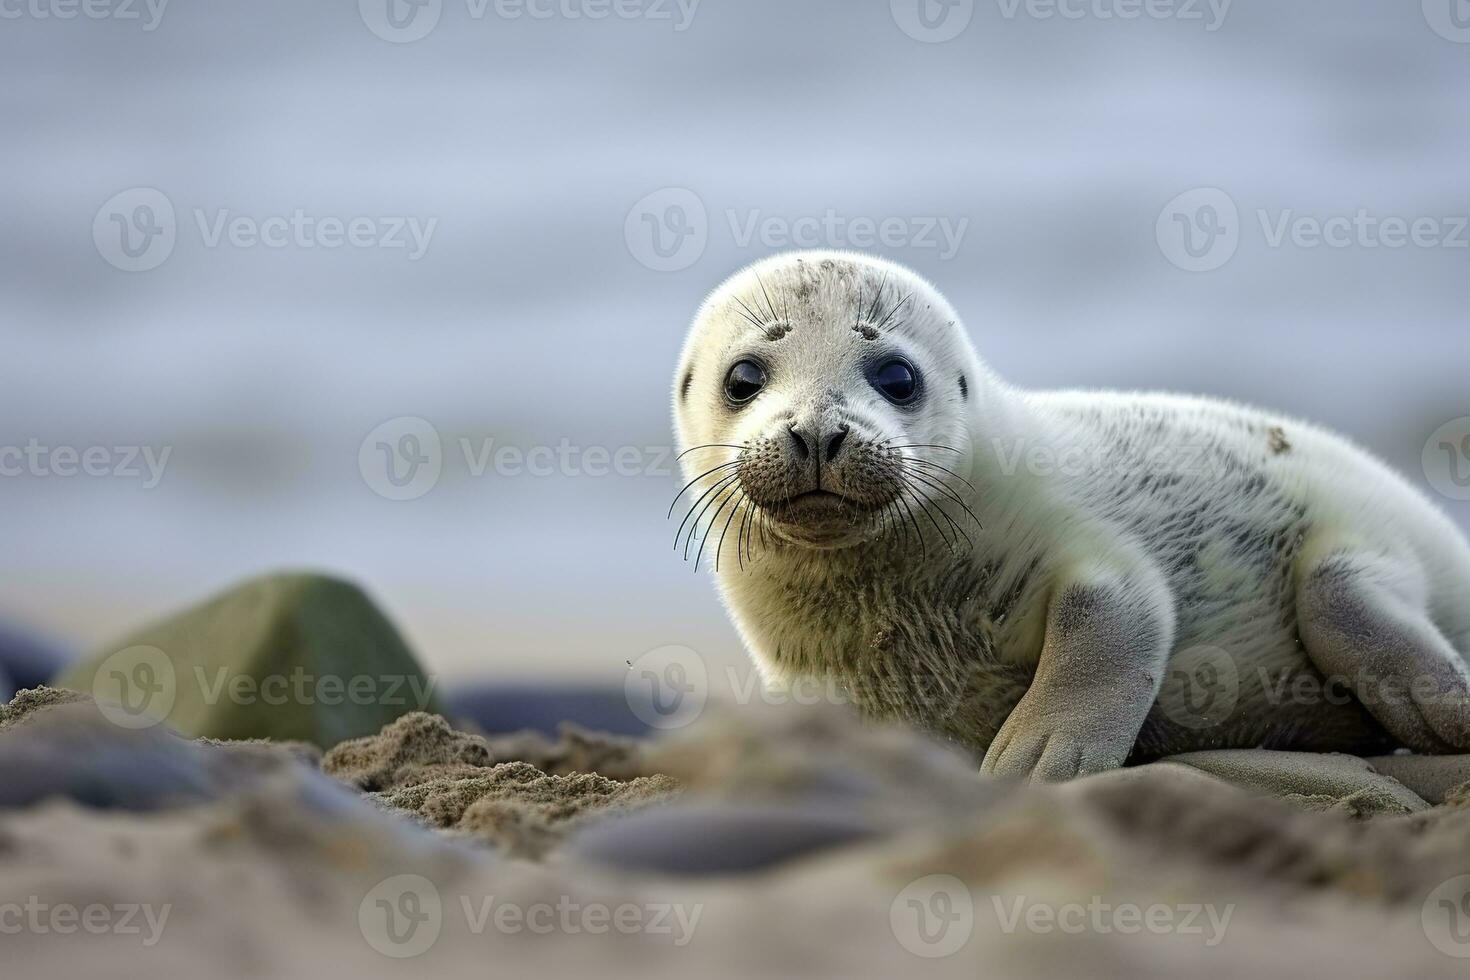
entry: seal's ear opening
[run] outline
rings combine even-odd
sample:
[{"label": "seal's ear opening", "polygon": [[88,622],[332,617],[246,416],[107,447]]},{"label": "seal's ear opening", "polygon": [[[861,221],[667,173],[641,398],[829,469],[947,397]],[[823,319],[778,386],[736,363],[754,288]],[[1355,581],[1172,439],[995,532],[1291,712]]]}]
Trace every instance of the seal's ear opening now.
[{"label": "seal's ear opening", "polygon": [[969,388],[967,380],[964,375],[960,375],[958,379],[958,385],[962,398],[967,400],[969,392]]},{"label": "seal's ear opening", "polygon": [[680,391],[680,401],[687,401],[688,394],[693,380],[693,373],[691,369],[685,376],[681,384]]}]

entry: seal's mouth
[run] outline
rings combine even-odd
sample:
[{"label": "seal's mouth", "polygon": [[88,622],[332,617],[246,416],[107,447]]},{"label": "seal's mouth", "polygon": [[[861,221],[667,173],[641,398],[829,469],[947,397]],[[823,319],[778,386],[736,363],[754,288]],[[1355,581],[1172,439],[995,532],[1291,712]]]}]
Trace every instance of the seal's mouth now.
[{"label": "seal's mouth", "polygon": [[847,500],[842,494],[823,488],[818,488],[801,492],[789,498],[785,503],[794,503],[806,500],[828,499],[834,502]]},{"label": "seal's mouth", "polygon": [[769,509],[784,518],[800,521],[802,517],[832,515],[853,510],[855,505],[849,498],[842,494],[826,488],[813,488],[765,505]]},{"label": "seal's mouth", "polygon": [[848,538],[868,520],[868,508],[845,494],[828,488],[813,488],[763,505],[773,524],[785,538],[801,543],[816,543]]}]

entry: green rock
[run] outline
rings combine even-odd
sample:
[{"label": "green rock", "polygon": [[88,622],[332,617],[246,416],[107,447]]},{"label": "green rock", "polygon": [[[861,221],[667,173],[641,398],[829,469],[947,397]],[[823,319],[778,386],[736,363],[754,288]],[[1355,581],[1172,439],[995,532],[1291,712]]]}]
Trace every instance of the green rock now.
[{"label": "green rock", "polygon": [[328,748],[346,740],[373,734],[402,715],[415,711],[441,712],[432,682],[425,674],[393,625],[359,588],[347,582],[315,574],[279,574],[252,580],[109,645],[96,656],[67,670],[56,685],[93,695],[111,720],[124,727],[141,728],[164,722],[188,736],[226,739],[300,740]]}]

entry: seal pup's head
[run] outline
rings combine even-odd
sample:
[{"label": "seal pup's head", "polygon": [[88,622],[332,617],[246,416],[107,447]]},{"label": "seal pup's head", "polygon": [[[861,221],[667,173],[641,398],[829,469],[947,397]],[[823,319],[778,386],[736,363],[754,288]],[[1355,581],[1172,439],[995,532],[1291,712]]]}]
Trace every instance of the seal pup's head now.
[{"label": "seal pup's head", "polygon": [[695,537],[720,539],[713,552],[718,565],[727,535],[742,567],[770,537],[804,549],[846,549],[883,536],[921,546],[926,537],[959,543],[971,518],[963,493],[977,392],[994,380],[981,364],[950,306],[932,285],[897,264],[850,253],[806,252],[774,256],[738,272],[707,297],[694,320],[675,379],[674,410],[688,485],[670,514],[686,511],[679,532],[687,558]]}]

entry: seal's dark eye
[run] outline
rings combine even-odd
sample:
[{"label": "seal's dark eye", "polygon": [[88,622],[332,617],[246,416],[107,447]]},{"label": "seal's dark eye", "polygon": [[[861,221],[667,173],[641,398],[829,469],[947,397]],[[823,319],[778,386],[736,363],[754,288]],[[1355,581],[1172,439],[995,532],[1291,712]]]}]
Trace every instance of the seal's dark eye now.
[{"label": "seal's dark eye", "polygon": [[738,403],[747,402],[760,392],[766,383],[766,372],[760,365],[750,360],[742,360],[732,367],[726,379],[726,392],[731,401]]},{"label": "seal's dark eye", "polygon": [[912,366],[902,359],[894,359],[882,363],[871,373],[871,382],[883,395],[896,404],[905,404],[915,397],[918,387],[918,379]]}]

